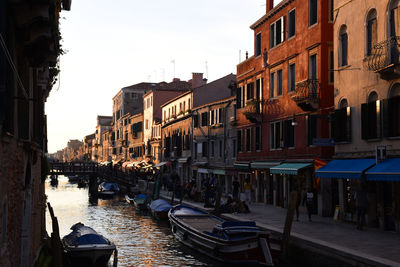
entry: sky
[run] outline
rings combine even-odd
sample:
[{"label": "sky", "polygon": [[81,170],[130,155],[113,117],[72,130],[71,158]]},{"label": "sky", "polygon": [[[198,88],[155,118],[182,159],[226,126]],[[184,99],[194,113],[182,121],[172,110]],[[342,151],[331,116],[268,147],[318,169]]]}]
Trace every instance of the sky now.
[{"label": "sky", "polygon": [[[60,25],[62,38],[62,47],[65,52],[60,58],[60,75],[47,100],[46,107],[48,134],[48,152],[53,153],[65,147],[70,139],[83,140],[84,136],[95,133],[97,115],[112,115],[112,99],[122,87],[142,82],[170,82],[174,77],[189,81],[193,72],[202,72],[209,82],[231,73],[235,73],[239,58],[244,61],[246,50],[250,56],[254,54],[253,31],[248,27],[265,14],[265,0],[135,0],[72,0],[71,11],[61,11]],[[275,5],[280,1],[275,0]]]}]

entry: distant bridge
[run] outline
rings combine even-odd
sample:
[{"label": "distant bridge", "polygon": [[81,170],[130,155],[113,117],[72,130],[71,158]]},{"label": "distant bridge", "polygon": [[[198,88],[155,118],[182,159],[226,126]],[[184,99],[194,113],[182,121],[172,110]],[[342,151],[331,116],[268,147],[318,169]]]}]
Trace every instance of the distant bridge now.
[{"label": "distant bridge", "polygon": [[57,176],[59,175],[63,175],[67,176],[72,175],[89,175],[91,180],[98,180],[94,178],[98,177],[105,180],[110,182],[114,182],[120,185],[124,186],[128,188],[136,185],[138,177],[136,177],[132,174],[126,173],[120,170],[109,168],[111,167],[102,166],[97,163],[91,162],[50,162],[50,169],[49,174]]}]

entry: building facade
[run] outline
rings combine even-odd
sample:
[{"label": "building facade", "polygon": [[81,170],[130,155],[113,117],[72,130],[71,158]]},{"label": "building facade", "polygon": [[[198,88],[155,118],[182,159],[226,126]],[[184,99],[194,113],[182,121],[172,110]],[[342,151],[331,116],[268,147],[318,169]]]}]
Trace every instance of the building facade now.
[{"label": "building facade", "polygon": [[99,116],[101,115],[97,116],[97,122],[95,134],[94,147],[95,148],[92,156],[92,160],[99,163],[102,162],[107,161],[107,159],[104,159],[103,154],[104,156],[103,147],[103,136],[104,132],[105,132],[112,128],[112,116]]},{"label": "building facade", "polygon": [[[382,229],[399,231],[400,211],[400,190],[398,165],[400,154],[399,130],[400,90],[400,20],[400,1],[379,0],[355,1],[350,2],[339,0],[335,0],[334,49],[335,71],[334,111],[331,129],[335,144],[335,160],[329,163],[318,175],[324,180],[332,180],[335,186],[334,190],[338,192],[336,200],[345,220],[354,221],[356,213],[355,206],[355,193],[359,191],[367,191],[369,200],[367,213],[368,224]],[[358,175],[351,173],[349,167],[359,164]],[[337,163],[341,164],[335,167]]]},{"label": "building facade", "polygon": [[[290,191],[299,188],[305,189],[313,187],[314,159],[330,159],[333,153],[333,146],[321,146],[321,142],[327,143],[329,136],[329,112],[333,110],[333,78],[331,74],[333,51],[332,33],[333,29],[333,10],[332,1],[313,0],[305,1],[284,0],[274,7],[272,0],[267,0],[266,14],[249,27],[254,31],[254,55],[237,65],[237,81],[238,85],[237,100],[237,140],[238,155],[235,166],[239,172],[239,180],[249,179],[252,184],[252,201],[266,202],[277,206],[287,207]],[[334,204],[323,200],[322,195],[318,194],[318,202],[315,200],[315,209],[322,215],[331,215],[334,209]]]}]

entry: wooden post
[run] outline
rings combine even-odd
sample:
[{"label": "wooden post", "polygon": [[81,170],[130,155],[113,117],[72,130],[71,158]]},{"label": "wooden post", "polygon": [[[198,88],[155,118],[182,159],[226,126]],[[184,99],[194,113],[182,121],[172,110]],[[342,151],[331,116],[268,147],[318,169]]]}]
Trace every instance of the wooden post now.
[{"label": "wooden post", "polygon": [[53,232],[51,234],[51,240],[52,248],[54,259],[54,266],[58,266],[63,267],[62,254],[62,245],[59,233],[59,227],[57,217],[54,216],[54,212],[49,202],[47,202],[49,211],[52,221],[52,228]]},{"label": "wooden post", "polygon": [[282,256],[283,257],[287,256],[288,251],[290,234],[296,205],[297,197],[299,197],[296,191],[292,191],[290,197],[290,201],[285,222],[281,246]]}]

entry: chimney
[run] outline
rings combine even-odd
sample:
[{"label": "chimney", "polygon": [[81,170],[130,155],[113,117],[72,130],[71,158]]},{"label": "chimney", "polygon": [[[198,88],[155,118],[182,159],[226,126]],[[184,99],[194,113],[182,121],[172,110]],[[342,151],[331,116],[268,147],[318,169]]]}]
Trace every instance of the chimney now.
[{"label": "chimney", "polygon": [[270,13],[268,12],[271,11],[274,7],[274,0],[266,0],[266,13]]},{"label": "chimney", "polygon": [[192,73],[192,88],[195,88],[203,85],[204,84],[203,79],[203,73]]},{"label": "chimney", "polygon": [[178,78],[173,78],[172,82],[179,82],[181,80]]},{"label": "chimney", "polygon": [[248,58],[248,51],[246,51],[246,61]]}]

